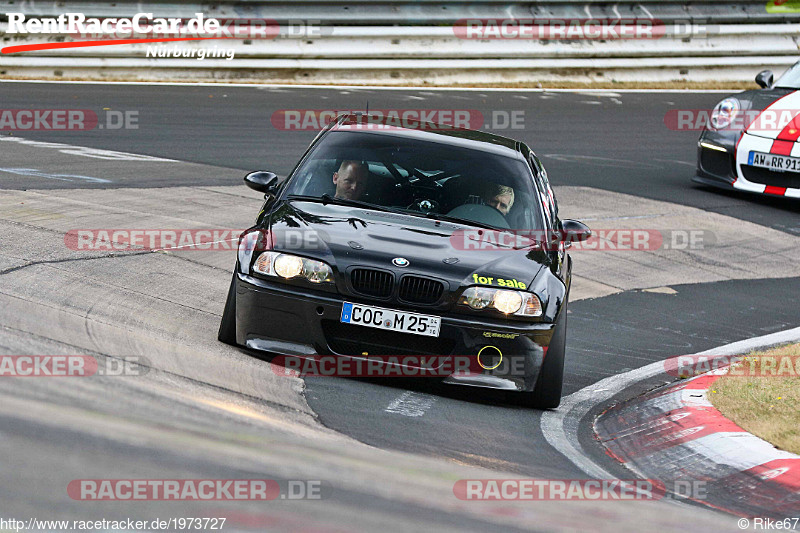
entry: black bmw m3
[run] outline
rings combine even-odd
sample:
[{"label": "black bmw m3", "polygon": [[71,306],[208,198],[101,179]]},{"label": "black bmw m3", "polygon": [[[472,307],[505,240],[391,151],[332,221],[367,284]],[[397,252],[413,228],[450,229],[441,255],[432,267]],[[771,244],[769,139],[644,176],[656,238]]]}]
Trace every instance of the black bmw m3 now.
[{"label": "black bmw m3", "polygon": [[477,371],[445,373],[444,383],[513,391],[523,404],[544,408],[558,407],[561,398],[572,262],[567,252],[571,241],[586,240],[591,233],[581,222],[558,219],[558,207],[545,170],[538,158],[524,143],[487,133],[424,123],[393,124],[390,119],[361,115],[342,115],[326,127],[313,142],[289,176],[282,181],[272,172],[258,171],[244,177],[248,186],[266,194],[255,225],[242,234],[234,273],[219,332],[219,340],[254,350],[299,357],[329,356],[354,359],[377,356],[435,356],[438,366],[455,357],[475,360]]}]

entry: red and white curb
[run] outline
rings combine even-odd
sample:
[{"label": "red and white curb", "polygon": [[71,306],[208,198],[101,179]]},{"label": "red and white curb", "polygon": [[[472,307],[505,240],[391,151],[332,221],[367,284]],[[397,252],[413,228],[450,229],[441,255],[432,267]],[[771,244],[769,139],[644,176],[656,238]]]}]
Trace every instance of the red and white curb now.
[{"label": "red and white curb", "polygon": [[[595,422],[595,431],[614,457],[642,478],[659,479],[669,485],[679,481],[694,486],[702,485],[704,492],[689,499],[742,516],[780,517],[800,515],[800,457],[776,449],[770,444],[746,432],[721,415],[708,401],[706,392],[719,374],[709,373],[668,387],[612,408]],[[564,398],[560,409],[543,413],[541,420],[542,431],[547,441],[586,474],[595,478],[617,478],[582,449],[577,429],[591,411],[626,389],[651,378],[666,374],[664,361],[660,361],[625,373],[609,377]],[[694,355],[727,356],[744,353],[754,349],[800,340],[800,328],[789,330],[726,345]]]},{"label": "red and white curb", "polygon": [[683,487],[699,487],[696,493],[683,494],[686,498],[742,516],[783,517],[800,513],[800,456],[777,449],[771,444],[749,433],[721,414],[707,398],[715,383],[728,369],[723,369],[693,378],[612,408],[595,421],[595,432],[608,453],[638,475],[664,481],[669,485],[681,481]]}]

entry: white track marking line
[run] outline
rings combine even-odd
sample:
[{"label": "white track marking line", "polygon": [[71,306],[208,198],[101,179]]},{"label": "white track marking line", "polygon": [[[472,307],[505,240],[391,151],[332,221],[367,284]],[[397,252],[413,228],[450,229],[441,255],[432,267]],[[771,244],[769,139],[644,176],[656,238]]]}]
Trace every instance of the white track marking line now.
[{"label": "white track marking line", "polygon": [[436,397],[424,394],[406,391],[390,403],[384,410],[385,412],[398,414],[410,417],[420,417],[424,415],[426,411],[432,407],[436,400]]},{"label": "white track marking line", "polygon": [[107,179],[86,176],[82,175],[64,174],[54,174],[45,172],[37,169],[23,168],[0,168],[0,172],[10,173],[18,175],[23,175],[70,182],[75,181],[71,178],[97,183],[112,183],[112,181]]},{"label": "white track marking line", "polygon": [[166,162],[173,163],[178,161],[170,159],[160,158],[153,156],[117,151],[93,148],[82,146],[59,143],[38,141],[28,139],[20,137],[4,137],[0,137],[0,142],[4,142],[15,143],[37,148],[47,148],[58,149],[60,153],[113,161],[161,162]]},{"label": "white track marking line", "polygon": [[[583,453],[578,442],[578,424],[594,406],[609,399],[632,384],[660,374],[664,372],[664,361],[658,361],[642,367],[622,374],[611,376],[565,397],[558,411],[547,411],[542,414],[540,425],[544,436],[549,444],[585,473],[596,478],[616,478]],[[699,355],[727,356],[745,353],[751,350],[800,340],[800,327],[793,329],[743,340],[694,354]]]}]

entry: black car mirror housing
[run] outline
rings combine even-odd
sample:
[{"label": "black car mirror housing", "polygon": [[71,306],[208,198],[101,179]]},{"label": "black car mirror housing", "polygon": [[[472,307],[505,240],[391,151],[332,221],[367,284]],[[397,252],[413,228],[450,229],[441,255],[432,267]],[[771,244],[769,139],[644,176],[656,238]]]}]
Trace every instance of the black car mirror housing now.
[{"label": "black car mirror housing", "polygon": [[762,88],[767,89],[772,87],[774,82],[774,76],[771,70],[764,70],[757,74],[755,78],[756,83]]},{"label": "black car mirror housing", "polygon": [[274,196],[277,192],[279,182],[279,178],[275,173],[268,171],[255,171],[246,175],[244,179],[246,185],[252,189],[261,192],[265,194]]},{"label": "black car mirror housing", "polygon": [[567,219],[561,222],[562,229],[560,237],[562,242],[566,242],[570,243],[575,242],[581,242],[588,239],[592,236],[592,232],[590,228],[581,222],[575,220]]}]

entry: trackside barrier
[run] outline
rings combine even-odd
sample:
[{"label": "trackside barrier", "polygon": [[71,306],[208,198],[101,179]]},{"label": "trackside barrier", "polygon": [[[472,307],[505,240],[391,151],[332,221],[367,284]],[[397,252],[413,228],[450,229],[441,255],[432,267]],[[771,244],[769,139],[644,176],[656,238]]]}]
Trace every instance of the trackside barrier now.
[{"label": "trackside barrier", "polygon": [[[226,39],[42,50],[0,55],[0,77],[26,77],[112,79],[242,80],[313,83],[449,84],[621,81],[750,81],[757,71],[767,67],[778,74],[797,60],[800,29],[800,2],[700,2],[690,3],[623,0],[611,3],[589,3],[571,0],[526,3],[489,0],[472,1],[426,0],[387,2],[359,0],[298,1],[254,0],[218,4],[147,2],[23,2],[0,0],[0,34],[2,47],[80,40],[69,34],[28,35],[8,33],[8,13],[22,13],[29,17],[56,17],[62,13],[79,12],[89,17],[131,17],[137,13],[152,13],[157,17],[192,17],[196,13],[226,21],[265,21],[276,28],[269,38],[236,35]],[[654,25],[656,32],[648,38],[598,38],[554,33],[524,26],[543,22],[588,20],[634,22]],[[477,21],[484,30],[467,32],[464,25]],[[503,33],[492,33],[491,25],[505,28]],[[218,51],[200,54],[201,49]]]}]

